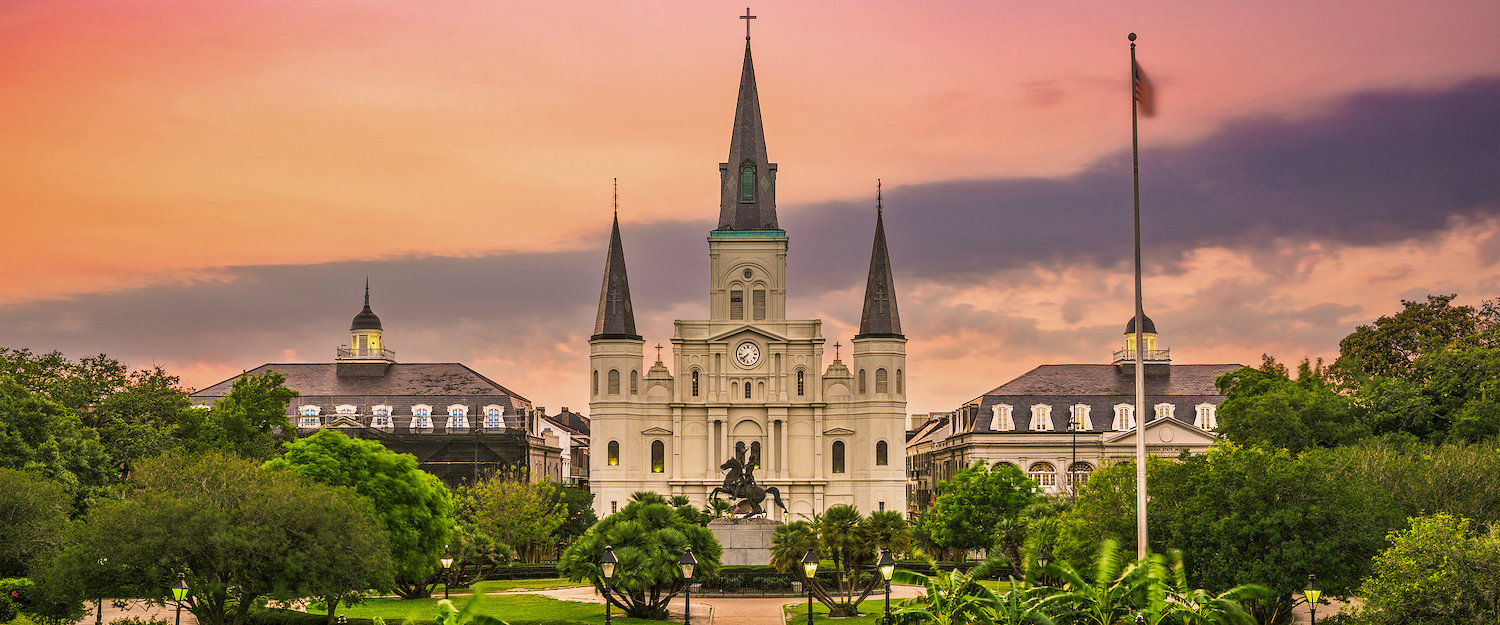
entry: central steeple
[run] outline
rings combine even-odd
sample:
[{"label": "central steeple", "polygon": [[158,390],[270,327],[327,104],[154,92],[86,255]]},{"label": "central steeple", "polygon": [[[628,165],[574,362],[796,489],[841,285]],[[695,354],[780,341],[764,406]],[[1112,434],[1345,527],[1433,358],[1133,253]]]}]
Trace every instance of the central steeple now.
[{"label": "central steeple", "polygon": [[721,183],[721,207],[717,230],[725,231],[742,230],[779,230],[775,208],[775,183],[776,165],[768,160],[748,33],[731,141],[727,162],[720,163]]}]

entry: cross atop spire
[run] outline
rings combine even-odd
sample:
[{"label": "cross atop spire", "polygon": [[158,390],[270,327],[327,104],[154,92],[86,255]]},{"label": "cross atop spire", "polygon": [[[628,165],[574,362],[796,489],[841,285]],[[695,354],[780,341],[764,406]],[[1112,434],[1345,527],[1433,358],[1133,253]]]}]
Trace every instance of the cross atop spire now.
[{"label": "cross atop spire", "polygon": [[618,210],[618,179],[617,177],[613,179],[613,211],[617,220]]},{"label": "cross atop spire", "polygon": [[757,16],[751,15],[749,6],[747,7],[745,16],[740,16],[739,20],[740,19],[746,20],[746,38],[747,42],[750,41],[750,20],[757,19]]}]

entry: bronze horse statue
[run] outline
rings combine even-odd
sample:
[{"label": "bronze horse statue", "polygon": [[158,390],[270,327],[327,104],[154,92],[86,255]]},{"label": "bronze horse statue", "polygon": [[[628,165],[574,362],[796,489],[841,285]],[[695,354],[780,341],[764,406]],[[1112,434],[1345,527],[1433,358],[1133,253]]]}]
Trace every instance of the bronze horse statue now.
[{"label": "bronze horse statue", "polygon": [[742,516],[749,517],[764,515],[765,511],[761,505],[767,494],[771,495],[775,504],[789,515],[789,511],[782,501],[779,491],[776,487],[762,487],[755,483],[751,469],[740,458],[732,457],[719,467],[727,472],[723,486],[715,488],[709,495],[709,499],[717,499],[720,493],[728,495],[733,499],[749,505],[750,510]]}]

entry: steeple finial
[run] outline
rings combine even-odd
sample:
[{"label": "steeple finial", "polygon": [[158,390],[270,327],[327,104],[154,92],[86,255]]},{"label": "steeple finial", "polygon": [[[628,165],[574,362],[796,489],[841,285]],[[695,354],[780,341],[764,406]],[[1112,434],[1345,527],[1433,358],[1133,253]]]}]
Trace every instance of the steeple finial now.
[{"label": "steeple finial", "polygon": [[729,152],[726,162],[720,164],[721,180],[721,209],[717,230],[779,230],[775,208],[775,181],[777,165],[768,161],[765,138],[748,33],[749,19],[756,18],[747,10],[746,15],[740,17],[747,20],[747,39]]},{"label": "steeple finial", "polygon": [[747,7],[745,15],[738,18],[741,19],[746,20],[746,39],[748,43],[751,39],[750,32],[750,20],[756,19],[758,17],[750,14],[750,7]]},{"label": "steeple finial", "polygon": [[883,223],[883,202],[881,181],[877,179],[877,220],[859,334],[855,338],[904,338],[901,332],[897,303]]},{"label": "steeple finial", "polygon": [[382,330],[382,325],[378,316],[374,314],[370,306],[369,283],[368,277],[366,276],[364,294],[364,303],[362,311],[356,315],[351,325],[351,331],[358,330]]},{"label": "steeple finial", "polygon": [[613,211],[616,219],[618,215],[618,179],[617,177],[613,179]]},{"label": "steeple finial", "polygon": [[368,308],[370,304],[369,285],[369,280],[367,276],[365,280],[364,299],[364,306]]},{"label": "steeple finial", "polygon": [[595,331],[591,339],[642,339],[637,333],[631,303],[618,218],[616,190],[616,206],[609,246],[606,257],[605,270],[596,322]]}]

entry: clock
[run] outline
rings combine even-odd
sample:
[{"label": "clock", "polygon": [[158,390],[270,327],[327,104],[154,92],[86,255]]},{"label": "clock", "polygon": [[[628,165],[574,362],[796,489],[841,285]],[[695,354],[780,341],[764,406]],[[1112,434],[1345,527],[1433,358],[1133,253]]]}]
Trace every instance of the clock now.
[{"label": "clock", "polygon": [[753,366],[759,362],[760,354],[757,344],[747,341],[742,343],[736,348],[735,355],[737,362],[743,366],[748,367]]}]

